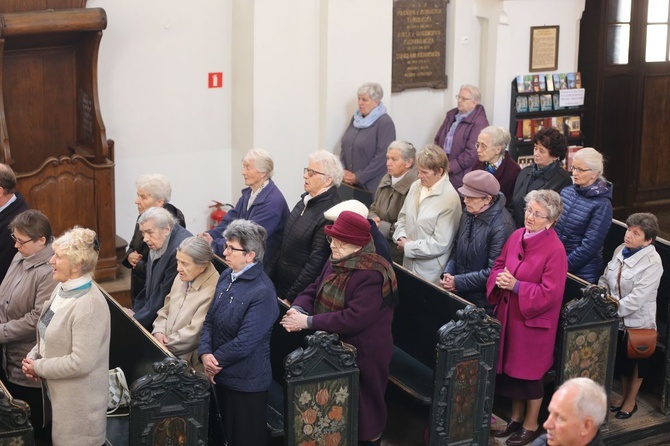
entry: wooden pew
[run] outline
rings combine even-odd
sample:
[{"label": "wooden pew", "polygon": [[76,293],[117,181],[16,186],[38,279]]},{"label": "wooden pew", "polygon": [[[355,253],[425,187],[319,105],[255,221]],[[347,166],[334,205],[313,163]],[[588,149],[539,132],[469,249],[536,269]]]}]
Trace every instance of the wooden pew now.
[{"label": "wooden pew", "polygon": [[35,446],[34,431],[30,421],[30,407],[23,400],[14,399],[0,380],[0,445],[18,445]]},{"label": "wooden pew", "polygon": [[429,445],[448,444],[488,444],[489,431],[493,400],[500,325],[498,321],[486,316],[485,311],[423,279],[394,263],[399,289],[399,303],[395,311],[393,320],[394,352],[391,363],[389,380],[421,404],[431,404],[429,436]]},{"label": "wooden pew", "polygon": [[373,202],[373,197],[371,192],[365,189],[358,187],[349,185],[342,183],[338,188],[338,195],[342,201],[351,200],[353,199],[362,202],[368,209]]}]

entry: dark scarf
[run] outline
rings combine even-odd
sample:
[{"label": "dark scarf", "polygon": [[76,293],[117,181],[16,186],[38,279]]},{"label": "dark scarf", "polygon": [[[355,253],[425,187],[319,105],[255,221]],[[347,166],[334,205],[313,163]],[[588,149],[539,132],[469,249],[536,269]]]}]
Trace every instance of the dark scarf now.
[{"label": "dark scarf", "polygon": [[553,162],[548,165],[543,167],[539,167],[537,164],[533,163],[533,168],[531,174],[533,178],[536,178],[556,169],[559,165],[561,161],[557,159],[555,162]]},{"label": "dark scarf", "polygon": [[314,314],[318,314],[342,310],[345,306],[345,294],[347,285],[353,272],[357,270],[371,270],[380,272],[383,278],[382,291],[382,308],[396,306],[398,299],[397,280],[392,267],[383,257],[375,254],[374,243],[371,241],[359,251],[338,260],[331,259],[332,273],[326,277],[318,291],[314,307]]}]

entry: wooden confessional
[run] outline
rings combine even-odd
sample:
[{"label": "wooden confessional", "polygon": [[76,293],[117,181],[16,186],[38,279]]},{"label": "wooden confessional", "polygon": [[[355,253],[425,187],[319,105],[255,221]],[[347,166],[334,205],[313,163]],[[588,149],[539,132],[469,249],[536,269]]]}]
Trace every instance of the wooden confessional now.
[{"label": "wooden confessional", "polygon": [[107,23],[105,11],[99,8],[86,9],[86,0],[1,0],[0,5],[0,161],[9,164],[17,174],[17,190],[24,195],[31,208],[38,209],[50,218],[56,236],[75,225],[94,229],[100,238],[101,246],[96,275],[97,280],[116,277],[113,140],[107,140],[98,100],[97,67],[99,43]]}]

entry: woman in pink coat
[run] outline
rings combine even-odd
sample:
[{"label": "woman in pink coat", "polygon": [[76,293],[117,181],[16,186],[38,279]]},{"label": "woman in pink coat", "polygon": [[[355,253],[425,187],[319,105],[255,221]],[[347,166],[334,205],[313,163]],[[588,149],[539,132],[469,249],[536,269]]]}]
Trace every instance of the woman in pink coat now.
[{"label": "woman in pink coat", "polygon": [[539,412],[544,394],[542,379],[553,363],[553,352],[568,266],[565,250],[553,228],[562,211],[561,198],[556,192],[548,190],[531,191],[526,197],[525,227],[517,230],[510,236],[494,265],[487,283],[488,300],[495,308],[494,313],[502,325],[497,371],[498,377],[496,388],[498,394],[512,399],[512,417],[505,428],[493,434],[498,437],[510,436],[507,441],[508,446],[521,446],[529,443],[542,433],[538,421]]}]

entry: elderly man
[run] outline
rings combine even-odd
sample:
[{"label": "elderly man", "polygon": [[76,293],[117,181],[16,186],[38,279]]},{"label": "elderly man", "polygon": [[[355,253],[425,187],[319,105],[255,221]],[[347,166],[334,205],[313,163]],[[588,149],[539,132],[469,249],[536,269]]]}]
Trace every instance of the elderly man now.
[{"label": "elderly man", "polygon": [[568,380],[554,393],[548,408],[550,414],[543,426],[547,431],[546,435],[541,436],[534,442],[532,446],[599,446],[603,444],[598,430],[606,418],[607,404],[607,397],[603,388],[588,378],[579,378]]},{"label": "elderly man", "polygon": [[192,234],[176,223],[174,218],[170,212],[164,208],[153,207],[144,211],[138,220],[139,227],[144,241],[150,249],[147,265],[147,273],[145,286],[135,299],[133,309],[133,317],[150,332],[158,311],[163,307],[165,297],[169,293],[177,273],[176,258],[176,252],[181,242]]},{"label": "elderly man", "polygon": [[445,119],[434,139],[435,144],[443,148],[449,159],[449,180],[456,189],[462,186],[462,180],[464,175],[469,172],[478,159],[476,145],[478,136],[483,129],[489,125],[483,106],[479,104],[481,97],[478,88],[472,85],[462,85],[457,96],[457,107],[447,112]]},{"label": "elderly man", "polygon": [[22,195],[14,191],[17,183],[15,174],[12,169],[8,165],[0,163],[0,283],[3,280],[12,261],[17,252],[12,234],[8,227],[9,224],[16,216],[29,208]]}]

